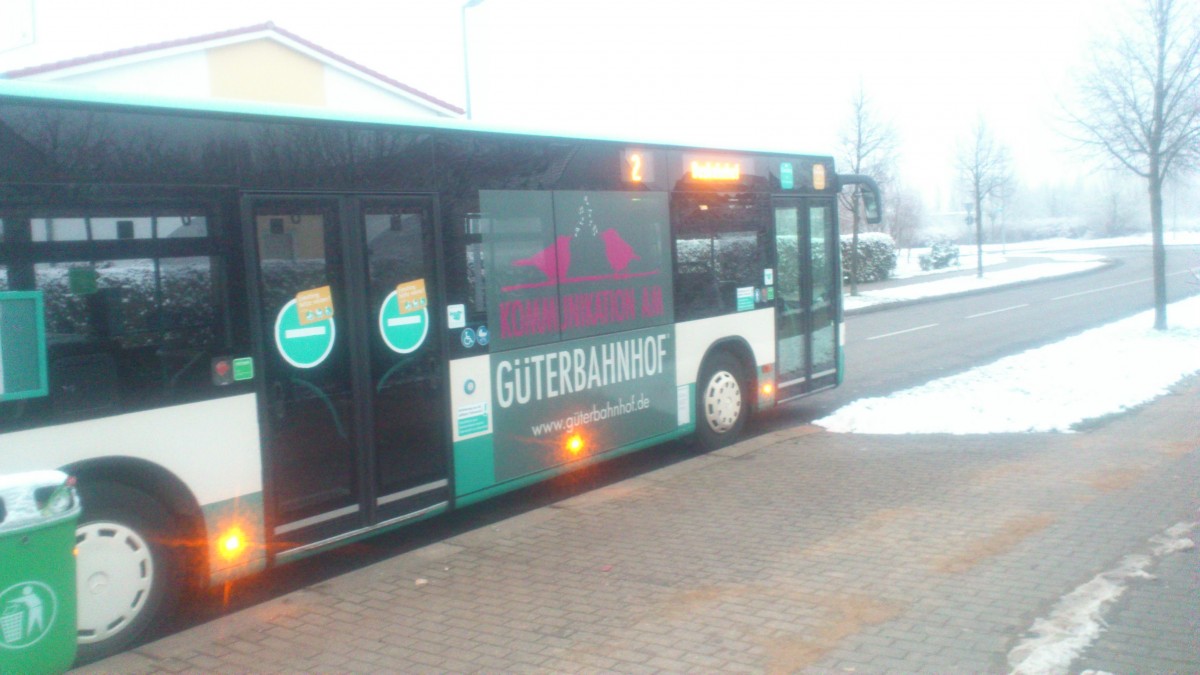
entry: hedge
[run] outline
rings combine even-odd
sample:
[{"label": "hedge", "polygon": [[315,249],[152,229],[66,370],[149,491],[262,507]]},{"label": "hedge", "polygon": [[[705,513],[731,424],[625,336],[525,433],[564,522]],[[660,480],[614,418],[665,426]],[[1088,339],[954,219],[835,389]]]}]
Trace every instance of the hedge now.
[{"label": "hedge", "polygon": [[[887,280],[895,268],[897,260],[896,245],[892,237],[884,233],[875,232],[859,233],[858,242],[857,267],[857,283]],[[845,281],[850,282],[852,237],[844,234],[840,240],[842,270]]]}]

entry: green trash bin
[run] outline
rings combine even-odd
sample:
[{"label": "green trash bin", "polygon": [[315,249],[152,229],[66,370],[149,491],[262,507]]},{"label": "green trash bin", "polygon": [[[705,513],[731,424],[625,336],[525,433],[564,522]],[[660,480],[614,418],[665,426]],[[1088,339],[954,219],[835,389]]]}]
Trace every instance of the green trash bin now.
[{"label": "green trash bin", "polygon": [[0,476],[0,673],[62,673],[70,668],[76,654],[76,577],[74,551],[76,522],[81,509],[71,479],[60,471],[38,471]]}]

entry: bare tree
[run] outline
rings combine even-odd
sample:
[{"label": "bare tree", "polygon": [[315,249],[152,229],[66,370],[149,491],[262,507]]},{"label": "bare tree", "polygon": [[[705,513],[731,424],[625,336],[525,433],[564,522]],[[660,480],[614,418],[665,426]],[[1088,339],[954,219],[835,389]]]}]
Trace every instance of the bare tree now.
[{"label": "bare tree", "polygon": [[1155,329],[1166,330],[1166,256],[1163,238],[1163,185],[1173,171],[1194,169],[1200,161],[1200,23],[1193,3],[1183,0],[1142,0],[1138,9],[1112,42],[1097,49],[1091,70],[1082,81],[1079,102],[1068,114],[1081,134],[1079,140],[1147,181],[1153,246]]},{"label": "bare tree", "polygon": [[[841,153],[844,166],[848,164],[850,173],[871,175],[882,187],[887,184],[891,175],[898,143],[895,128],[889,123],[881,119],[871,100],[861,85],[851,101],[852,115],[844,128],[841,138]],[[861,211],[861,194],[858,187],[840,197],[842,206],[852,213],[852,236],[850,262],[851,295],[858,295],[858,237],[863,219]]]},{"label": "bare tree", "polygon": [[958,166],[960,177],[973,203],[977,251],[977,277],[983,277],[982,249],[983,203],[987,198],[997,202],[1008,193],[1012,183],[1010,154],[1006,146],[997,141],[981,116],[973,129],[968,140],[959,150]]}]

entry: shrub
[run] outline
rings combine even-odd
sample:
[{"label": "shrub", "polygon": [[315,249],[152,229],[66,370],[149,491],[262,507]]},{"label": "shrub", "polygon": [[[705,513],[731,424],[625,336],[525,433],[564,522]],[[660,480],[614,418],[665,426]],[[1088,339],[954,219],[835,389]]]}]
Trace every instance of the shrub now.
[{"label": "shrub", "polygon": [[930,241],[930,252],[919,256],[919,262],[921,269],[926,271],[936,269],[940,269],[959,264],[959,247],[951,239],[939,238]]},{"label": "shrub", "polygon": [[[889,278],[896,265],[897,257],[896,245],[892,237],[884,233],[870,232],[859,234],[857,258],[857,283],[885,280]],[[843,235],[840,240],[843,275],[848,282],[851,274],[850,255],[852,244],[852,236]]]}]

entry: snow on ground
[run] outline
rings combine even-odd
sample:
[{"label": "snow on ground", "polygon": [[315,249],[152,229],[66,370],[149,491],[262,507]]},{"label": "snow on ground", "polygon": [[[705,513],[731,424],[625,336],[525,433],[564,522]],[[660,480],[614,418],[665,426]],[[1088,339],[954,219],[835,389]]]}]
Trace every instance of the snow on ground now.
[{"label": "snow on ground", "polygon": [[[1100,239],[1081,239],[1059,238],[1002,244],[983,244],[983,263],[986,275],[988,268],[1006,262],[1009,257],[1028,257],[1032,254],[1051,252],[1060,253],[1054,259],[1062,259],[1061,252],[1085,249],[1095,249],[1152,245],[1150,233]],[[899,250],[897,264],[891,276],[892,280],[974,269],[977,259],[976,246],[967,244],[959,246],[959,266],[934,270],[921,270],[919,264],[920,254],[929,253],[930,249],[917,247]],[[1200,232],[1169,231],[1164,233],[1164,243],[1169,246],[1200,246]],[[1197,254],[1200,261],[1200,250]]]},{"label": "snow on ground", "polygon": [[[892,279],[904,279],[974,269],[977,263],[977,254],[974,247],[960,246],[959,265],[948,268],[925,270],[920,269],[920,255],[930,253],[928,248],[901,249],[898,253],[897,263],[890,277]],[[985,249],[983,253],[983,265],[985,269],[1007,262],[1007,256],[1000,252]]]},{"label": "snow on ground", "polygon": [[[874,433],[986,433],[1069,430],[1080,422],[1129,409],[1165,393],[1172,384],[1200,369],[1200,295],[1169,306],[1167,332],[1154,331],[1152,310],[1018,355],[888,396],[857,400],[815,423],[837,432]],[[1125,246],[1149,246],[1149,234],[1101,240],[1047,240],[1005,245],[1007,255],[1046,257],[1047,262],[991,272],[986,268],[1005,261],[999,244],[985,246],[985,277],[970,275],[887,289],[869,290],[844,300],[847,309],[961,293],[1023,281],[1078,272],[1104,264],[1102,256],[1064,251]],[[1166,243],[1172,246],[1200,247],[1200,232],[1167,232]],[[963,246],[959,260],[974,261],[975,248]],[[923,251],[914,249],[900,258],[915,261]],[[963,266],[919,274],[960,271],[971,268],[964,262]],[[916,276],[902,265],[897,276]],[[1200,250],[1196,250],[1196,266],[1200,269]]]},{"label": "snow on ground", "polygon": [[1195,548],[1195,543],[1186,536],[1197,527],[1197,523],[1181,522],[1150,538],[1150,552],[1126,555],[1115,568],[1102,573],[1065,595],[1055,606],[1048,617],[1036,619],[1027,632],[1029,636],[1009,653],[1008,661],[1014,675],[1025,675],[1069,672],[1071,664],[1106,629],[1105,616],[1133,580],[1155,578],[1146,570],[1166,555]]},{"label": "snow on ground", "polygon": [[[984,244],[985,252],[1002,250],[1008,253],[1019,253],[1033,251],[1054,251],[1151,245],[1151,235],[1147,233],[1102,239],[1081,239],[1059,238],[1004,244]],[[1169,246],[1193,246],[1200,245],[1200,231],[1165,231],[1164,236],[1164,243]]]},{"label": "snow on ground", "polygon": [[[920,267],[920,256],[930,253],[930,247],[897,248],[897,259],[895,265],[888,278],[894,280],[937,275],[952,272],[959,272],[975,269],[977,262],[977,252],[975,246],[959,245],[959,260],[958,264],[943,268],[925,270]],[[1005,252],[985,246],[983,252],[983,265],[985,269],[1009,262]]]},{"label": "snow on ground", "polygon": [[860,399],[815,422],[833,432],[888,434],[925,433],[967,434],[1016,432],[1069,431],[1079,422],[1130,409],[1165,393],[1171,385],[1200,369],[1200,295],[1168,305],[1168,331],[1154,331],[1152,310],[1104,326],[955,375],[883,397]]},{"label": "snow on ground", "polygon": [[[1076,273],[1099,267],[1106,264],[1103,256],[1075,253],[1042,254],[1049,262],[1028,265],[1012,269],[988,272],[986,258],[983,278],[973,275],[961,276],[918,284],[881,289],[861,291],[858,296],[845,296],[844,308],[849,310],[922,298],[951,295],[1000,286],[1030,280]],[[939,271],[961,271],[962,267]]]}]

